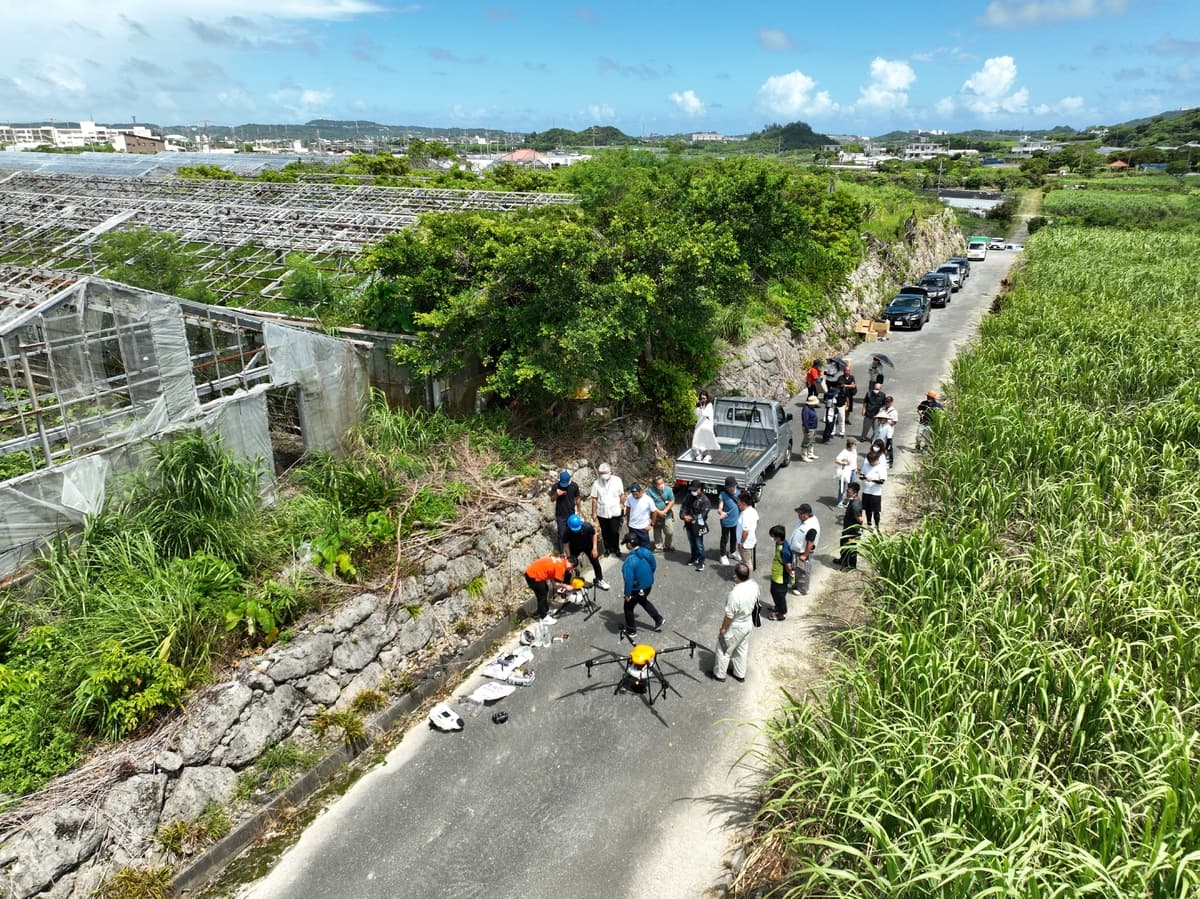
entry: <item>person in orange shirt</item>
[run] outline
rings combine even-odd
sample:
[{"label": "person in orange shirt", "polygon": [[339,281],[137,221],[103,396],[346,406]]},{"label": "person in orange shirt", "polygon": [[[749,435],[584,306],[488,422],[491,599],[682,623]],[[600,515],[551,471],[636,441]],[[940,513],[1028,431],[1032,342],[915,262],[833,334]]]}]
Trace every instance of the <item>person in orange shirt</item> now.
[{"label": "person in orange shirt", "polygon": [[525,569],[525,580],[533,592],[537,601],[537,617],[544,623],[551,623],[555,620],[549,610],[549,598],[551,589],[558,591],[564,584],[568,576],[574,569],[574,565],[565,557],[557,553],[552,553],[536,560]]}]

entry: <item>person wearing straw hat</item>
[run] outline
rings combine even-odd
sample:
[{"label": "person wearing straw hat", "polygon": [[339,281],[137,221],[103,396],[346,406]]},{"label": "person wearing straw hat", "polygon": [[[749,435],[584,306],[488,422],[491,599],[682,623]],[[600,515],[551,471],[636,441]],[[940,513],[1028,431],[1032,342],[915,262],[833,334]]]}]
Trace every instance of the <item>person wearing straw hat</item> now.
[{"label": "person wearing straw hat", "polygon": [[800,461],[804,462],[815,461],[817,457],[814,451],[815,439],[815,433],[819,423],[817,410],[821,402],[816,395],[810,394],[806,399],[801,410],[802,441],[800,455]]}]

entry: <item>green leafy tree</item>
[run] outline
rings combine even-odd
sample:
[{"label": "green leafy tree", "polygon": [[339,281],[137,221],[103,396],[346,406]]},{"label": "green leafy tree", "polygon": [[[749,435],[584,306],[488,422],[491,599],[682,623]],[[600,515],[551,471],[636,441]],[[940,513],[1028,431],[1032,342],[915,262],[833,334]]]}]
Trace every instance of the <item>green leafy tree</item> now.
[{"label": "green leafy tree", "polygon": [[184,245],[176,235],[168,232],[158,233],[146,227],[125,231],[111,232],[100,239],[96,254],[105,267],[105,275],[115,280],[150,290],[178,296],[193,278],[198,277],[200,261],[196,255]]}]

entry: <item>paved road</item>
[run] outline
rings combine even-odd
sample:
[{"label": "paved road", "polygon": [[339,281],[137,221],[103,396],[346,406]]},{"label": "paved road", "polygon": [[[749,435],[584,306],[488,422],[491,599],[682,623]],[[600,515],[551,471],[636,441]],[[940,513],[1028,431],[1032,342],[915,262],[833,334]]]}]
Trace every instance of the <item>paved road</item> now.
[{"label": "paved road", "polygon": [[[711,682],[703,676],[713,658],[707,649],[663,656],[674,692],[650,709],[638,695],[612,695],[617,665],[596,669],[590,681],[582,667],[567,667],[602,652],[621,649],[619,588],[601,596],[604,608],[589,621],[568,613],[554,630],[571,634],[569,640],[537,651],[537,681],[499,704],[512,716],[506,725],[491,724],[490,713],[467,718],[464,732],[446,735],[418,727],[311,826],[268,876],[242,892],[255,898],[331,897],[397,899],[401,897],[498,897],[600,899],[641,894],[663,897],[698,897],[719,878],[730,829],[724,825],[743,821],[754,771],[738,761],[756,739],[756,729],[738,722],[760,722],[781,699],[777,687],[801,688],[815,670],[814,637],[830,620],[816,613],[815,594],[850,577],[830,567],[841,522],[834,509],[833,457],[841,446],[837,440],[818,448],[820,462],[790,465],[769,480],[760,508],[759,540],[768,546],[767,529],[776,522],[791,528],[797,503],[811,501],[825,529],[814,572],[814,596],[795,601],[787,622],[766,622],[752,637],[751,668],[745,684]],[[957,347],[971,338],[1017,253],[993,253],[975,266],[965,288],[919,333],[895,333],[888,342],[862,345],[849,354],[863,384],[872,349],[887,352],[897,364],[884,383],[902,413],[896,437],[898,475],[910,464],[916,405],[925,391],[942,383]],[[711,647],[721,616],[731,573],[717,565],[712,549],[706,572],[695,572],[678,549],[661,560],[652,599],[668,617],[667,632],[651,641],[661,649],[689,639]],[[891,492],[903,488],[894,481],[884,495],[885,526]],[[757,572],[766,599],[764,549]],[[617,587],[620,575],[610,560],[607,577]],[[459,692],[467,692],[483,681],[475,674]]]}]

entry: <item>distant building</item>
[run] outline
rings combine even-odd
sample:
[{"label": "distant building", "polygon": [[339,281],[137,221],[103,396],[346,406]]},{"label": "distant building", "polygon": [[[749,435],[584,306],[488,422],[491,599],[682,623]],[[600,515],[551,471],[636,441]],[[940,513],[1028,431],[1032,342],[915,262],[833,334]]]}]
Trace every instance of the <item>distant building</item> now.
[{"label": "distant building", "polygon": [[903,160],[925,160],[934,158],[939,155],[949,155],[949,150],[947,146],[928,142],[913,142],[906,145],[903,151]]},{"label": "distant building", "polygon": [[1018,144],[1009,151],[1009,155],[1020,158],[1028,158],[1039,152],[1047,154],[1059,152],[1064,148],[1061,143],[1032,139],[1027,136],[1023,136]]},{"label": "distant building", "polygon": [[690,139],[692,142],[715,141],[722,141],[726,139],[721,133],[715,132],[698,132],[690,134]]},{"label": "distant building", "polygon": [[120,152],[140,154],[153,154],[167,149],[166,140],[146,134],[140,134],[133,132],[119,132],[114,138],[112,145]]}]

